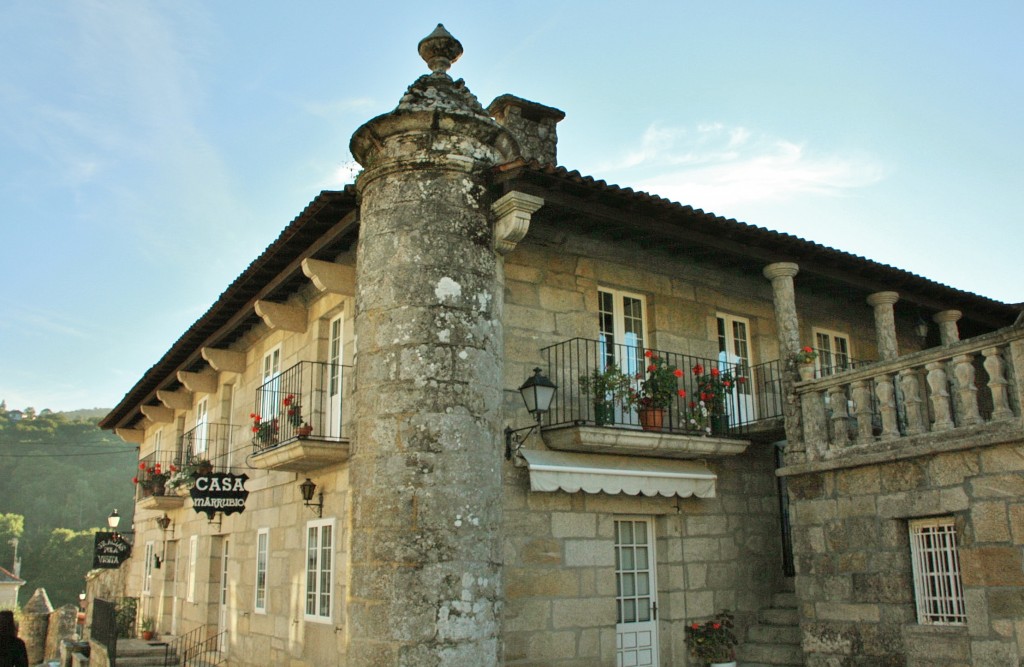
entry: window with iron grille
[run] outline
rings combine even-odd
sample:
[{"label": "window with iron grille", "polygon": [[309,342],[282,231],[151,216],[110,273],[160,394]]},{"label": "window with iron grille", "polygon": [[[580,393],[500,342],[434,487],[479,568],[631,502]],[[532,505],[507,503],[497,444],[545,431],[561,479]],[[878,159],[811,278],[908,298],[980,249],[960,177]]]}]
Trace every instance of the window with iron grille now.
[{"label": "window with iron grille", "polygon": [[936,625],[961,625],[966,623],[965,606],[957,547],[955,523],[951,516],[909,521],[909,527],[915,597],[918,623]]}]

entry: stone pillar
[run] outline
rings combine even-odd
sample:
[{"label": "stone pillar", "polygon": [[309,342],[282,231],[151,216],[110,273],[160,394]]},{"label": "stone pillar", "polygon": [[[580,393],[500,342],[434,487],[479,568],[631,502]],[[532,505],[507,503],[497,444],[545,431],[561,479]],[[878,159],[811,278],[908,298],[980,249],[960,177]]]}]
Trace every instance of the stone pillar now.
[{"label": "stone pillar", "polygon": [[499,608],[502,601],[500,537],[501,511],[501,404],[503,385],[503,270],[493,249],[492,226],[485,182],[486,171],[518,153],[514,139],[487,115],[462,81],[453,81],[446,71],[462,52],[461,44],[440,26],[418,46],[431,71],[411,85],[395,110],[367,122],[352,135],[351,151],[364,170],[356,182],[360,197],[360,233],[356,271],[357,390],[354,395],[356,428],[350,468],[352,515],[348,602],[349,664],[370,667],[493,666],[499,662]]},{"label": "stone pillar", "polygon": [[799,330],[793,278],[797,275],[799,268],[796,263],[786,262],[779,262],[764,266],[763,275],[771,281],[773,289],[773,300],[780,347],[780,358],[787,359],[800,350]]},{"label": "stone pillar", "polygon": [[53,609],[45,590],[38,587],[22,609],[21,622],[18,635],[25,641],[29,665],[36,665],[44,661],[49,621]]},{"label": "stone pillar", "polygon": [[874,308],[874,314],[878,352],[881,360],[891,360],[899,356],[893,306],[899,299],[898,293],[892,291],[876,292],[868,296],[867,303]]},{"label": "stone pillar", "polygon": [[962,316],[962,312],[958,310],[945,310],[935,314],[932,319],[938,324],[940,336],[940,341],[941,345],[949,345],[958,342],[960,338],[957,322]]}]

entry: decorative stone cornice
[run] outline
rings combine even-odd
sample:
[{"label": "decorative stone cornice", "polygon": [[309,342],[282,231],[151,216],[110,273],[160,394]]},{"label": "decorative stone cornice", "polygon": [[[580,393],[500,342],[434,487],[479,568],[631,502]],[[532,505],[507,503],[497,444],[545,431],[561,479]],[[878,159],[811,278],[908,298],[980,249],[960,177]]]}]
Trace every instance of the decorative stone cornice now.
[{"label": "decorative stone cornice", "polygon": [[303,272],[320,292],[327,292],[347,296],[355,296],[355,266],[339,264],[310,258],[305,258],[301,264]]},{"label": "decorative stone cornice", "polygon": [[168,408],[174,410],[187,410],[191,409],[193,402],[193,395],[191,391],[185,390],[170,391],[168,390],[156,390],[156,397]]},{"label": "decorative stone cornice", "polygon": [[126,442],[141,445],[144,441],[145,431],[141,429],[115,428],[114,431],[116,435]]},{"label": "decorative stone cornice", "polygon": [[244,372],[246,365],[246,356],[244,352],[219,348],[203,347],[201,350],[201,355],[210,365],[215,371],[224,372],[240,373]]},{"label": "decorative stone cornice", "polygon": [[218,386],[218,373],[209,371],[199,373],[184,371],[177,371],[177,380],[183,384],[186,389],[194,393],[203,393],[208,394],[217,392]]},{"label": "decorative stone cornice", "polygon": [[175,418],[175,411],[167,407],[147,405],[141,405],[139,411],[155,424],[158,423],[173,423]]},{"label": "decorative stone cornice", "polygon": [[491,208],[496,217],[494,243],[494,250],[500,254],[511,252],[527,233],[533,213],[543,206],[544,202],[542,198],[516,191],[511,191],[492,204]]},{"label": "decorative stone cornice", "polygon": [[772,280],[779,277],[795,277],[799,271],[799,265],[792,262],[777,262],[765,266],[763,269],[763,274],[767,279]]},{"label": "decorative stone cornice", "polygon": [[875,292],[867,297],[867,303],[873,307],[881,305],[893,305],[899,301],[899,296],[898,292],[892,291]]},{"label": "decorative stone cornice", "polygon": [[302,307],[261,300],[256,300],[255,305],[255,313],[262,318],[268,327],[298,333],[305,333],[308,325],[307,310]]}]

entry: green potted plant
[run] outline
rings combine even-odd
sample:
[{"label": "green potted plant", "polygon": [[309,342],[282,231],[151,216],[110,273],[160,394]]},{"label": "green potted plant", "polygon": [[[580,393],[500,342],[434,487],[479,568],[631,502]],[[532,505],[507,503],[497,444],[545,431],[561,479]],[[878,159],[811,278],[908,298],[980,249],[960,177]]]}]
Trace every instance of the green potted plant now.
[{"label": "green potted plant", "polygon": [[712,667],[736,667],[734,646],[738,643],[733,630],[733,615],[724,609],[711,619],[703,622],[694,622],[685,628],[686,636],[686,644],[693,657]]},{"label": "green potted plant", "polygon": [[154,634],[154,627],[155,623],[153,618],[150,616],[146,616],[141,619],[140,624],[140,633],[142,639],[148,641],[152,639]]},{"label": "green potted plant", "polygon": [[167,471],[163,471],[161,463],[157,463],[152,466],[148,466],[145,462],[139,464],[139,474],[131,480],[142,489],[144,496],[155,495],[164,495],[166,490],[167,483],[172,474],[177,470],[172,464]]},{"label": "green potted plant", "polygon": [[631,387],[631,379],[613,363],[607,365],[602,369],[593,369],[590,374],[581,376],[578,381],[582,394],[590,398],[593,407],[594,419],[596,426],[602,426],[614,423],[616,403],[622,403],[627,400]]},{"label": "green potted plant", "polygon": [[648,349],[644,355],[647,363],[646,374],[640,373],[637,378],[641,380],[639,390],[630,390],[626,403],[627,407],[637,407],[642,429],[649,431],[660,431],[664,421],[664,413],[676,396],[686,397],[686,390],[678,388],[678,379],[683,376],[683,372],[652,351]]}]

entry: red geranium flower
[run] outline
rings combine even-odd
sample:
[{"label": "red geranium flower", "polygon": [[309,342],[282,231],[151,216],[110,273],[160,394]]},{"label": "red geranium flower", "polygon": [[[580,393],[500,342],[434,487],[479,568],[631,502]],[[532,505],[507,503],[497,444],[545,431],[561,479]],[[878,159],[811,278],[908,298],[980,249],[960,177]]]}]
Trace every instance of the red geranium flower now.
[{"label": "red geranium flower", "polygon": [[738,377],[737,377],[736,381],[741,384],[746,382],[746,378],[744,376],[740,376]]},{"label": "red geranium flower", "polygon": [[717,377],[721,374],[718,368],[711,368],[710,373],[712,377]]},{"label": "red geranium flower", "polygon": [[132,482],[135,484],[139,484],[139,480],[137,476],[132,478]]},{"label": "red geranium flower", "polygon": [[145,470],[146,466],[145,462],[140,462],[139,467],[140,470]]},{"label": "red geranium flower", "polygon": [[700,375],[704,373],[704,369],[702,365],[698,364],[692,368],[692,370],[694,375]]},{"label": "red geranium flower", "polygon": [[802,349],[803,352],[808,353],[812,353],[813,351],[813,349],[809,346],[804,346]]},{"label": "red geranium flower", "polygon": [[644,354],[645,354],[645,357],[650,358],[653,356],[653,352],[650,350],[646,350]]},{"label": "red geranium flower", "polygon": [[695,630],[699,629],[699,624],[695,622],[694,622],[691,627],[694,631]]},{"label": "red geranium flower", "polygon": [[653,364],[652,364],[647,367],[647,371],[649,372],[653,372],[656,370],[656,366]]},{"label": "red geranium flower", "polygon": [[678,378],[683,376],[683,371],[679,369],[676,369],[673,374]]},{"label": "red geranium flower", "polygon": [[681,397],[686,397],[687,394],[685,389],[679,389],[678,391],[678,395]]},{"label": "red geranium flower", "polygon": [[720,629],[721,628],[721,624],[716,622],[712,624],[712,628],[716,630]]}]

